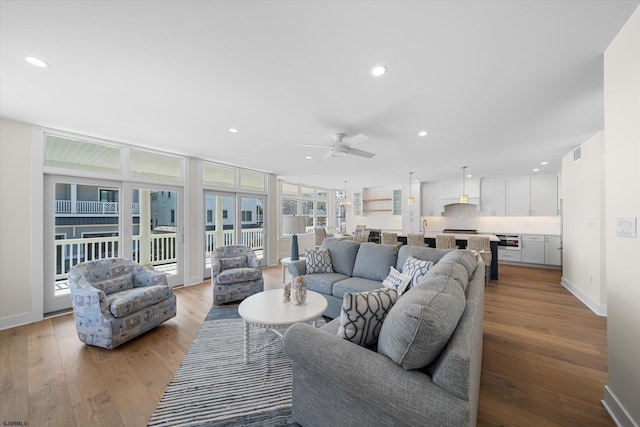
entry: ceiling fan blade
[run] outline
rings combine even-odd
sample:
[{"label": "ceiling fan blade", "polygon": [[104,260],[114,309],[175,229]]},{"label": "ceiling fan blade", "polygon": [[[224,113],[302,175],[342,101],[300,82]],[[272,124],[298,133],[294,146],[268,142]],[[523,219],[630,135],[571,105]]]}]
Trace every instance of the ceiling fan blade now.
[{"label": "ceiling fan blade", "polygon": [[363,157],[367,158],[371,158],[375,156],[375,154],[373,153],[358,149],[349,147],[347,152],[349,154]]},{"label": "ceiling fan blade", "polygon": [[296,144],[297,146],[304,147],[322,148],[326,148],[325,149],[332,147],[327,145],[308,144]]},{"label": "ceiling fan blade", "polygon": [[353,146],[361,143],[366,141],[370,139],[369,137],[361,133],[352,137],[345,138],[342,140],[343,144],[344,144],[348,146]]}]

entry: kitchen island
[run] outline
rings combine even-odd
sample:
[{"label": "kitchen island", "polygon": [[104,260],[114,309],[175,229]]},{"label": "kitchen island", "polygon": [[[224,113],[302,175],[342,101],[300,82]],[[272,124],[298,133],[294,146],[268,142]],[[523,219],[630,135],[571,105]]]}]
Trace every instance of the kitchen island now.
[{"label": "kitchen island", "polygon": [[[454,234],[456,241],[456,245],[460,248],[466,248],[469,235],[470,236],[486,236],[490,238],[490,246],[492,255],[491,270],[491,280],[498,280],[498,243],[500,240],[496,235],[479,233],[470,234],[460,233],[445,233],[448,234]],[[435,235],[446,234],[441,231],[424,231],[424,241],[431,247],[436,247],[435,240]],[[406,235],[398,235],[398,241],[407,244],[407,239]]]}]

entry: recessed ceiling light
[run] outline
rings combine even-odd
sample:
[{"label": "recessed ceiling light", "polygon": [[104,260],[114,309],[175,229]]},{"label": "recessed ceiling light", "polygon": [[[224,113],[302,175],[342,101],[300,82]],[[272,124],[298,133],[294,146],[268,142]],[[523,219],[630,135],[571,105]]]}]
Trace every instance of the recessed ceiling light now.
[{"label": "recessed ceiling light", "polygon": [[41,59],[35,57],[29,56],[25,56],[24,59],[29,63],[35,66],[43,68],[47,68],[49,66],[46,62]]},{"label": "recessed ceiling light", "polygon": [[230,128],[229,131],[231,133],[238,133],[238,129],[234,128]]},{"label": "recessed ceiling light", "polygon": [[386,73],[386,67],[381,65],[374,67],[371,72],[373,76],[377,77],[381,76]]},{"label": "recessed ceiling light", "polygon": [[533,170],[534,172],[538,172],[539,170],[539,168],[534,168]]},{"label": "recessed ceiling light", "polygon": [[542,163],[541,161],[541,165],[546,165],[549,163],[547,161],[543,161]]},{"label": "recessed ceiling light", "polygon": [[472,176],[472,174],[468,174],[467,177],[467,178],[471,178]]},{"label": "recessed ceiling light", "polygon": [[428,136],[426,135],[428,134],[426,130],[423,130],[419,132],[418,135],[422,137]]},{"label": "recessed ceiling light", "polygon": [[304,157],[308,160],[313,158],[311,156],[308,156]]}]

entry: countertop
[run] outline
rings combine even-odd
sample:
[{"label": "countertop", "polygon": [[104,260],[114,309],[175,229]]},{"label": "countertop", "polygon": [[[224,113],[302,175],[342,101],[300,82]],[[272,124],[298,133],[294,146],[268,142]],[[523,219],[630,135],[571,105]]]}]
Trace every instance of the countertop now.
[{"label": "countertop", "polygon": [[453,234],[457,240],[468,240],[468,236],[485,236],[489,237],[491,241],[499,242],[500,240],[496,235],[492,234],[486,234],[482,233],[474,234],[463,234],[443,233],[440,231],[424,231],[424,238],[435,238],[436,235],[445,234]]}]

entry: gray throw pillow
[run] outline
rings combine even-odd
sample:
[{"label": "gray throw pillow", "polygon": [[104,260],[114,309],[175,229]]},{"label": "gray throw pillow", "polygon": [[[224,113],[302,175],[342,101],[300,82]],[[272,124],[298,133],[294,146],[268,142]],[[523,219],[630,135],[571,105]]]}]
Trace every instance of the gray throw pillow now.
[{"label": "gray throw pillow", "polygon": [[370,346],[377,342],[385,317],[389,312],[397,299],[397,290],[390,288],[383,288],[378,290],[356,293],[346,293],[343,298],[343,305],[341,310],[340,321],[338,332],[338,336],[362,346]]},{"label": "gray throw pillow", "polygon": [[386,317],[381,329],[378,341],[378,352],[388,357],[405,369],[420,369],[430,364],[440,353],[444,348],[457,325],[466,305],[465,295],[456,281],[447,277],[441,276],[424,279],[418,286],[409,289],[396,303]]}]

